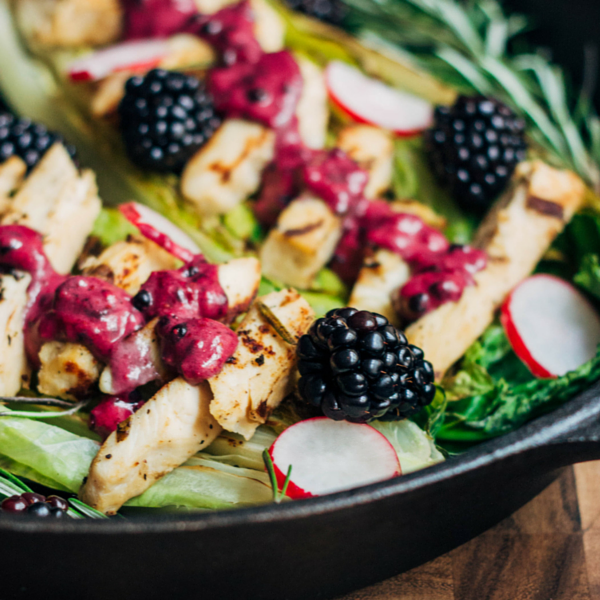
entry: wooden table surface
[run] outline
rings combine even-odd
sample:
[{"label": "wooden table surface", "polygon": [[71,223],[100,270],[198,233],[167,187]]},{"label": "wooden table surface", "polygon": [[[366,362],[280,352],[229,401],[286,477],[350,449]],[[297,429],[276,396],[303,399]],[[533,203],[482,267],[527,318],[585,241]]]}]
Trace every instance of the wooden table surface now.
[{"label": "wooden table surface", "polygon": [[446,555],[404,574],[347,596],[340,600],[600,600],[600,461],[577,465],[567,470],[564,475],[522,509],[492,529]]}]

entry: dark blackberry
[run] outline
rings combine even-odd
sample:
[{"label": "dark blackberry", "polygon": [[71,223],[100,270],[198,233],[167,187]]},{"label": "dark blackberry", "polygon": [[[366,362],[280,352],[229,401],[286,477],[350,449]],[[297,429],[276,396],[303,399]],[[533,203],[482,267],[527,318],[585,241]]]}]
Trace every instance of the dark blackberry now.
[{"label": "dark blackberry", "polygon": [[456,200],[465,208],[477,211],[485,210],[507,186],[517,164],[526,159],[525,121],[496,99],[479,96],[471,97],[461,96],[452,107],[441,106],[436,109],[434,126],[425,133],[425,141],[431,165],[439,181],[448,188]]},{"label": "dark blackberry", "polygon": [[216,114],[212,100],[203,83],[195,77],[181,73],[155,69],[142,76],[134,76],[127,81],[125,95],[120,104],[118,110],[120,117],[122,134],[126,149],[132,161],[143,168],[155,171],[179,173],[193,154],[209,140],[221,123],[220,117]]},{"label": "dark blackberry", "polygon": [[1,512],[12,513],[20,513],[42,518],[61,518],[67,516],[68,504],[66,500],[54,495],[47,498],[40,494],[27,492],[20,495],[12,496],[3,500],[0,506]]},{"label": "dark blackberry", "polygon": [[298,367],[301,375],[298,385],[300,395],[306,402],[321,409],[325,415],[332,419],[363,423],[374,419],[397,420],[414,414],[430,403],[435,394],[433,365],[424,360],[423,353],[419,348],[409,345],[404,334],[389,324],[386,318],[375,313],[348,308],[330,311],[325,318],[316,320],[307,334],[300,338],[297,350],[299,360]]},{"label": "dark blackberry", "polygon": [[347,8],[341,0],[285,0],[286,5],[293,10],[298,11],[322,21],[337,25],[342,23],[347,14]]},{"label": "dark blackberry", "polygon": [[[45,126],[25,118],[17,118],[9,113],[0,113],[0,164],[13,156],[17,156],[25,162],[28,172],[32,170],[55,142],[65,143],[63,137],[59,134],[49,131]],[[74,160],[76,156],[76,151],[73,145],[64,144],[67,150]]]}]

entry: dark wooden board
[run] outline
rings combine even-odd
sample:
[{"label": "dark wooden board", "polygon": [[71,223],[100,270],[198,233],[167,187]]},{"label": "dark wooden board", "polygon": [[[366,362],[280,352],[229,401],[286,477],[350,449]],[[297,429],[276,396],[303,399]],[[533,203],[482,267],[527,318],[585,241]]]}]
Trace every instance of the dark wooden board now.
[{"label": "dark wooden board", "polygon": [[600,461],[574,466],[535,499],[512,516],[484,534],[444,556],[402,575],[344,597],[339,600],[600,600]]}]

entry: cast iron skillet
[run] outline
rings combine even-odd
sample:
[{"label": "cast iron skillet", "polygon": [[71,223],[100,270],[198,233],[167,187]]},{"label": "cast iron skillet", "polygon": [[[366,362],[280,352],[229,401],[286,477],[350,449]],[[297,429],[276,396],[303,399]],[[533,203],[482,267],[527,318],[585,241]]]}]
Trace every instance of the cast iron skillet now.
[{"label": "cast iron skillet", "polygon": [[[0,516],[0,600],[32,598],[42,596],[93,600],[176,600],[186,598],[254,600],[313,600],[329,598],[370,584],[419,565],[471,539],[525,504],[558,476],[561,468],[575,462],[600,458],[600,382],[564,406],[513,433],[481,445],[466,454],[426,470],[382,483],[317,499],[233,511],[156,518],[140,517],[133,520],[46,522]],[[600,6],[593,0],[532,0],[515,2],[517,9],[536,8],[542,24],[567,63],[581,64],[582,44],[596,35],[592,28],[600,21]],[[556,21],[543,22],[555,13]]]}]

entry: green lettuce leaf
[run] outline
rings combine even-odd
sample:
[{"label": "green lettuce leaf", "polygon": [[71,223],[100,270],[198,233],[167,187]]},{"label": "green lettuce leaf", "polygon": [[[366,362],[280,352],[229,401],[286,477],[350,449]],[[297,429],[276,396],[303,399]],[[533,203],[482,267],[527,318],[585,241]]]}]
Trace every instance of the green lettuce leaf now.
[{"label": "green lettuce leaf", "polygon": [[115,243],[126,239],[130,235],[134,235],[139,233],[137,229],[126,219],[118,209],[103,207],[95,222],[91,235],[98,238],[104,246],[109,246]]},{"label": "green lettuce leaf", "polygon": [[396,451],[399,457],[402,473],[405,474],[428,467],[444,460],[444,457],[436,447],[433,438],[424,431],[415,423],[408,419],[397,421],[374,421],[369,424],[382,433],[390,442]]},{"label": "green lettuce leaf", "polygon": [[[33,419],[10,417],[0,417],[0,455],[14,462],[15,473],[29,478],[45,485],[49,480],[55,484],[51,487],[76,493],[89,470],[90,465],[99,448],[98,443],[55,426]],[[5,407],[3,412],[10,412]]]},{"label": "green lettuce leaf", "polygon": [[584,256],[578,271],[574,278],[574,282],[597,299],[600,300],[600,256],[597,254],[588,254]]},{"label": "green lettuce leaf", "polygon": [[574,396],[600,377],[600,354],[576,370],[555,379],[534,378],[512,350],[501,325],[495,323],[486,332],[468,351],[454,374],[444,380],[443,386],[449,399],[444,422],[437,435],[437,441],[468,442],[481,441],[513,431],[531,419],[557,407]]},{"label": "green lettuce leaf", "polygon": [[272,492],[266,473],[252,469],[236,467],[214,459],[206,458],[202,455],[194,457],[161,479],[141,495],[127,502],[125,506],[154,507],[186,507],[206,509],[223,509],[271,502]]}]

